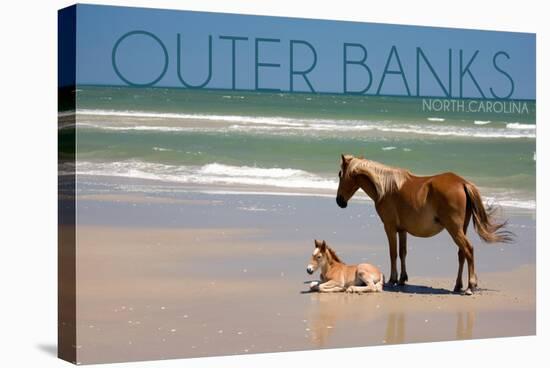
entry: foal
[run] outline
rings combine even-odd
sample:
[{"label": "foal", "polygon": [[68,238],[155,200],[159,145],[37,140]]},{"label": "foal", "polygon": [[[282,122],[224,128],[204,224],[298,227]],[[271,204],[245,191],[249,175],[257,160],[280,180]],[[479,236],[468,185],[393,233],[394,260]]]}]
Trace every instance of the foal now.
[{"label": "foal", "polygon": [[356,265],[347,265],[342,262],[336,254],[333,249],[328,246],[324,240],[322,241],[315,240],[315,246],[310,263],[307,267],[308,274],[312,274],[319,268],[321,268],[321,283],[315,281],[310,284],[310,291],[331,292],[339,292],[344,291],[352,293],[373,292],[378,292],[383,290],[384,276],[376,266],[370,264],[364,263]]}]

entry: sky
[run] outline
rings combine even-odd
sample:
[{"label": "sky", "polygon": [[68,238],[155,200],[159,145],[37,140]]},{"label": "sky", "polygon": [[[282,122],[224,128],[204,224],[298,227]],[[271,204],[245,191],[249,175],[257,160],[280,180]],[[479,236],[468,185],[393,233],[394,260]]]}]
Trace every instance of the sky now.
[{"label": "sky", "polygon": [[[204,88],[233,89],[233,64],[236,89],[253,90],[257,88],[285,91],[290,91],[291,40],[308,42],[294,42],[292,68],[297,71],[307,70],[316,58],[316,65],[307,75],[309,85],[302,75],[296,73],[293,77],[293,92],[311,92],[344,93],[344,69],[347,70],[347,92],[359,92],[370,85],[364,94],[399,95],[417,95],[417,79],[421,82],[418,92],[420,96],[446,97],[449,90],[452,97],[460,97],[460,57],[462,52],[463,74],[462,98],[494,98],[535,99],[535,34],[499,32],[320,20],[195,12],[87,5],[77,5],[76,71],[77,84],[113,85],[128,85],[127,82],[143,85],[186,87],[178,77],[178,70],[186,85],[202,85],[210,77]],[[344,47],[345,43],[354,45],[347,47],[348,61],[360,61],[367,52],[365,63],[369,69],[357,64],[349,64],[344,68]],[[235,63],[232,62],[232,42],[219,36],[247,38],[235,42]],[[417,48],[421,48],[433,72],[421,56],[417,75]],[[212,40],[211,74],[209,73],[209,36]],[[449,87],[449,48],[451,52],[451,87]],[[256,62],[278,66],[259,66],[256,79]],[[178,62],[178,33],[180,37],[180,57]],[[474,54],[470,69],[465,69]],[[113,59],[113,50],[120,39]],[[443,86],[433,76],[434,71]],[[258,60],[256,61],[256,44],[258,49]]]}]

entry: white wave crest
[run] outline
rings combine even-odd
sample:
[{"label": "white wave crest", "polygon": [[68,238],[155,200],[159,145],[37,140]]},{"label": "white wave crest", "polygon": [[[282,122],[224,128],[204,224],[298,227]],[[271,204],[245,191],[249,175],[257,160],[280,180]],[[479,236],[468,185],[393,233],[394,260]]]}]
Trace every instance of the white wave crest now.
[{"label": "white wave crest", "polygon": [[280,117],[249,116],[229,115],[201,114],[173,113],[137,111],[100,110],[79,109],[77,112],[78,115],[107,116],[130,117],[138,118],[161,119],[177,119],[190,120],[209,121],[249,123],[253,123],[265,125],[277,125],[300,126],[305,125],[299,121],[299,119]]},{"label": "white wave crest", "polygon": [[163,152],[172,151],[174,150],[166,148],[160,147],[153,147],[152,149],[155,151]]},{"label": "white wave crest", "polygon": [[[105,118],[103,122],[91,121],[84,119],[78,119],[78,126],[99,129],[119,131],[148,131],[171,132],[221,132],[236,131],[245,133],[298,134],[315,134],[321,132],[337,133],[344,132],[364,132],[373,131],[392,134],[411,134],[429,136],[439,136],[481,138],[535,138],[535,125],[530,124],[508,123],[506,127],[480,128],[470,126],[415,123],[403,123],[384,121],[315,119],[278,117],[194,114],[129,111],[91,110],[78,110],[77,114],[84,116],[99,116]],[[129,122],[109,122],[108,116],[115,117],[135,117]],[[208,121],[221,123],[215,126],[203,126],[197,125],[197,121]],[[179,119],[180,121],[162,125],[163,119]],[[476,126],[488,123],[483,121],[475,121]]]},{"label": "white wave crest", "polygon": [[505,126],[509,129],[528,130],[536,130],[536,125],[534,124],[529,124],[513,123],[509,123]]},{"label": "white wave crest", "polygon": [[283,168],[261,168],[245,166],[235,166],[213,163],[202,166],[183,166],[137,161],[124,161],[120,162],[101,163],[89,162],[77,162],[77,173],[81,175],[90,175],[124,177],[142,179],[157,180],[171,182],[193,184],[226,184],[241,185],[264,186],[284,188],[307,189],[336,190],[337,182],[302,170]]}]

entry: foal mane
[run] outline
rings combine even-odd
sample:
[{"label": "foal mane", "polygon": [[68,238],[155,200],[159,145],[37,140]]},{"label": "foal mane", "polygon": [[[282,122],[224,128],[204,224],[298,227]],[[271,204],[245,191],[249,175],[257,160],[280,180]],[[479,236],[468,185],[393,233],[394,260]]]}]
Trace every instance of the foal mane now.
[{"label": "foal mane", "polygon": [[343,263],[343,261],[341,260],[333,249],[327,245],[326,248],[327,252],[332,260],[337,262],[339,263]]},{"label": "foal mane", "polygon": [[380,199],[389,193],[399,190],[405,181],[409,178],[411,174],[408,170],[401,168],[391,167],[378,162],[369,160],[362,158],[353,158],[350,163],[346,174],[349,176],[353,174],[364,174],[369,178],[375,187],[378,195]]}]

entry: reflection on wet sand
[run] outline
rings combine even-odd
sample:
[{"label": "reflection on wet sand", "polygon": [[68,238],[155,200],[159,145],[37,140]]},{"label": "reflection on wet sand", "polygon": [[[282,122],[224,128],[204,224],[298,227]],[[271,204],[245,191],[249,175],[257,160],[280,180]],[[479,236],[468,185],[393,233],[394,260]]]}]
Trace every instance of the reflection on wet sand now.
[{"label": "reflection on wet sand", "polygon": [[457,339],[471,339],[473,335],[473,328],[475,321],[475,312],[471,311],[465,312],[457,312],[456,338]]},{"label": "reflection on wet sand", "polygon": [[404,313],[389,313],[387,320],[385,339],[384,342],[391,344],[403,343],[405,340],[405,317]]},{"label": "reflection on wet sand", "polygon": [[308,319],[309,325],[309,334],[311,342],[318,347],[323,347],[327,345],[329,337],[334,329],[337,323],[369,319],[377,316],[366,317],[365,314],[370,315],[365,312],[376,308],[376,300],[378,299],[375,295],[363,296],[340,293],[325,294],[321,293],[315,293],[311,295],[311,303],[310,314]]},{"label": "reflection on wet sand", "polygon": [[346,301],[348,300],[347,295],[343,298],[338,298],[334,299],[331,294],[312,294],[312,304],[317,304],[317,308],[312,308],[311,312],[312,315],[308,318],[309,324],[309,335],[312,343],[317,346],[322,347],[326,345],[330,332],[340,313],[338,311],[342,308],[346,307],[349,303]]},{"label": "reflection on wet sand", "polygon": [[[474,338],[473,330],[476,319],[476,310],[467,308],[453,312],[439,310],[428,319],[422,311],[415,310],[406,304],[402,304],[396,308],[396,304],[386,305],[388,295],[379,294],[353,295],[341,293],[326,294],[316,293],[310,296],[310,305],[307,322],[308,324],[307,335],[313,346],[320,347],[333,346],[334,342],[342,340],[342,335],[348,336],[359,333],[365,344],[395,344],[428,340],[435,338],[439,340],[460,339],[470,339]],[[407,337],[407,326],[412,332],[411,336]]]}]

